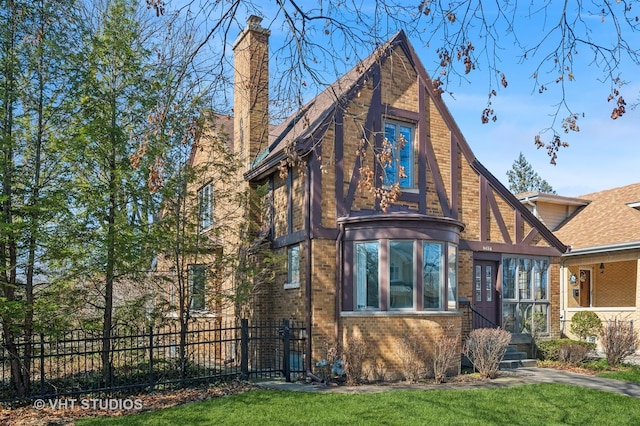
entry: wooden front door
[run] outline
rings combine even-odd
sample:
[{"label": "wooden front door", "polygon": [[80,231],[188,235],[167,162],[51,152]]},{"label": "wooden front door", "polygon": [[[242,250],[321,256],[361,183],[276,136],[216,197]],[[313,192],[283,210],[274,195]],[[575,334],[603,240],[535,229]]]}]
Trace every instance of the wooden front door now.
[{"label": "wooden front door", "polygon": [[492,261],[482,261],[476,260],[474,263],[474,271],[473,282],[474,292],[474,308],[477,314],[474,314],[473,325],[474,329],[499,326],[499,299],[496,287],[498,264]]}]

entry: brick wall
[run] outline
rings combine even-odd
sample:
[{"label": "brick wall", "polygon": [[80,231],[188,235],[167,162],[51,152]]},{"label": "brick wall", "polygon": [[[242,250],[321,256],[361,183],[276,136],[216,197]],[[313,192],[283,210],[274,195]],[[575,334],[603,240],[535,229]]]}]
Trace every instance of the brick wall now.
[{"label": "brick wall", "polygon": [[[349,342],[356,338],[362,338],[367,344],[367,369],[371,371],[375,362],[382,364],[389,380],[397,380],[403,378],[401,363],[398,353],[398,340],[407,337],[416,342],[422,342],[423,353],[428,353],[432,350],[434,340],[443,334],[449,337],[459,337],[462,319],[462,314],[440,314],[398,315],[394,314],[386,316],[373,315],[369,316],[363,314],[356,316],[343,316],[341,320],[343,331],[341,344],[348,349]],[[460,369],[459,355],[454,368],[450,369],[450,374],[458,374]],[[460,340],[458,355],[462,349]]]}]

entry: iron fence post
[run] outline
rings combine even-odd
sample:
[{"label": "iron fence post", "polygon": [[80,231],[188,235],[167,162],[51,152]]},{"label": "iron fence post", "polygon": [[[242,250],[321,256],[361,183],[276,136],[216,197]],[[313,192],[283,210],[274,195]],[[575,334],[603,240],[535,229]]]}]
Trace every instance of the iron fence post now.
[{"label": "iron fence post", "polygon": [[248,356],[249,346],[248,344],[249,340],[248,319],[241,319],[241,378],[244,380],[248,379],[249,374],[248,361]]},{"label": "iron fence post", "polygon": [[290,354],[290,329],[289,320],[285,319],[283,322],[282,332],[283,346],[283,364],[284,374],[286,382],[291,382],[291,377]]},{"label": "iron fence post", "polygon": [[44,334],[42,331],[40,334],[40,354],[39,358],[40,362],[40,390],[41,398],[44,398],[45,392],[45,369],[44,346]]},{"label": "iron fence post", "polygon": [[153,364],[154,360],[153,353],[153,326],[149,324],[149,387],[150,391],[153,391],[154,387],[154,381]]}]

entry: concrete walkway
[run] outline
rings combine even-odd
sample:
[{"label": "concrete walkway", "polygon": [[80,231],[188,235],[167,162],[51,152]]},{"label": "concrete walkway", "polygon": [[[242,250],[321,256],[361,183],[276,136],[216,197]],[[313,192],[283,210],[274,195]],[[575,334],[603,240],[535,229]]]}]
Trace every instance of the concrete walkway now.
[{"label": "concrete walkway", "polygon": [[294,391],[351,394],[381,392],[395,390],[444,390],[467,389],[495,388],[538,383],[560,383],[590,388],[627,395],[636,398],[640,398],[640,383],[632,383],[548,368],[530,367],[501,372],[501,376],[496,379],[480,381],[437,384],[421,384],[393,383],[377,385],[345,386],[334,386],[315,383],[294,382],[290,383],[278,380],[266,380],[255,383],[264,388]]}]

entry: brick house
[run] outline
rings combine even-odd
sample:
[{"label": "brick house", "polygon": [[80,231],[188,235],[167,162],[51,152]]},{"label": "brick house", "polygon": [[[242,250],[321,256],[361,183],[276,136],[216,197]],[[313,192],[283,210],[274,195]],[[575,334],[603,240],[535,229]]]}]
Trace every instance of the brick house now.
[{"label": "brick house", "polygon": [[569,324],[575,312],[586,310],[596,312],[603,322],[609,319],[633,320],[635,324],[640,324],[640,241],[640,182],[573,198],[535,192],[519,194],[518,198],[553,231],[556,236],[569,245],[570,249],[562,256],[560,279],[560,297],[561,331],[571,337]]},{"label": "brick house", "polygon": [[[286,270],[251,302],[251,315],[256,318],[287,318],[305,321],[308,340],[304,358],[308,370],[325,357],[327,346],[347,346],[354,336],[366,340],[370,354],[392,375],[398,375],[400,367],[395,347],[399,337],[412,337],[427,346],[442,333],[461,337],[473,327],[500,325],[517,334],[530,332],[532,318],[538,318],[543,335],[559,337],[559,287],[560,257],[567,247],[476,159],[404,33],[399,33],[281,124],[270,127],[268,111],[268,31],[260,26],[261,18],[251,17],[234,46],[235,80],[232,148],[243,158],[243,184],[253,188],[267,184],[269,210],[262,215],[264,236],[272,250],[287,256]],[[389,195],[397,188],[400,196]]]}]

